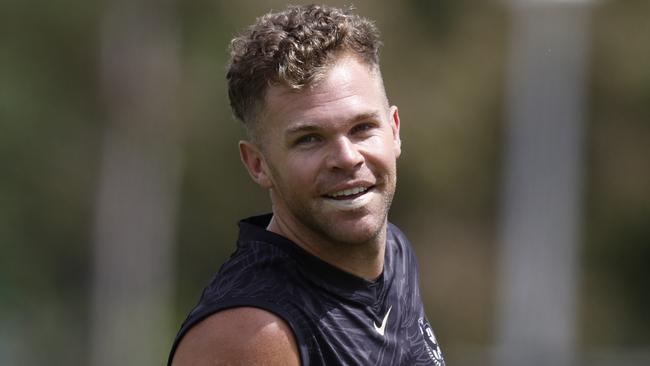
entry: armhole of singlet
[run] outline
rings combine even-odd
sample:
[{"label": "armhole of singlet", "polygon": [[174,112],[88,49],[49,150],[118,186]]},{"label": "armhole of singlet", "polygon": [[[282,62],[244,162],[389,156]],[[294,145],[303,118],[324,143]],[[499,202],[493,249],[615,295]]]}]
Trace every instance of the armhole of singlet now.
[{"label": "armhole of singlet", "polygon": [[174,355],[181,340],[190,329],[206,318],[218,312],[232,308],[239,307],[253,307],[270,312],[279,317],[288,324],[293,333],[299,352],[300,361],[302,366],[309,366],[309,354],[307,342],[307,338],[302,329],[292,321],[288,311],[281,306],[275,303],[262,301],[258,299],[244,298],[237,298],[222,301],[191,316],[182,326],[174,342],[169,356],[167,365],[171,366]]}]

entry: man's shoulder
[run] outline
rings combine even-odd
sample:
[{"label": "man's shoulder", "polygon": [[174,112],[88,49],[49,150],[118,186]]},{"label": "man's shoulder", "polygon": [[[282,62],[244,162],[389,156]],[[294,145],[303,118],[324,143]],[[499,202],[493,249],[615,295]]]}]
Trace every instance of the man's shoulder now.
[{"label": "man's shoulder", "polygon": [[277,365],[300,365],[299,354],[295,337],[289,325],[280,317],[268,311],[253,307],[235,307],[218,312],[204,319],[190,330],[181,341],[175,354],[172,365],[176,366],[191,365],[254,364]]},{"label": "man's shoulder", "polygon": [[188,318],[191,324],[198,318],[202,318],[206,315],[233,306],[253,306],[265,308],[271,306],[281,307],[288,295],[296,285],[296,269],[290,256],[265,243],[260,242],[240,245],[236,252],[227,260],[205,288],[197,305]]},{"label": "man's shoulder", "polygon": [[[295,321],[295,297],[291,296],[297,286],[296,281],[295,269],[288,254],[265,242],[239,242],[237,251],[226,261],[203,292],[199,301],[183,324],[172,349],[171,356],[175,360],[182,344],[192,345],[193,353],[209,355],[202,347],[210,348],[212,343],[229,344],[230,340],[221,339],[234,334],[233,342],[246,347],[250,347],[265,343],[268,334],[289,329],[287,323]],[[274,351],[271,349],[257,348],[251,353],[247,353],[245,357],[255,357]],[[260,364],[251,358],[249,362],[237,362],[224,364]],[[199,359],[189,363],[180,363],[180,365],[191,364],[203,365]],[[216,348],[220,354],[223,349]],[[277,364],[261,362],[263,364]],[[213,363],[219,365],[223,363]]]}]

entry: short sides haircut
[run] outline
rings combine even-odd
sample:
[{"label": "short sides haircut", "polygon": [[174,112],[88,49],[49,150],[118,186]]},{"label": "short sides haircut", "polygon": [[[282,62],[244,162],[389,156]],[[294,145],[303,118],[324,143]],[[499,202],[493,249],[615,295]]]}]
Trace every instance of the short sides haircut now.
[{"label": "short sides haircut", "polygon": [[381,45],[378,28],[369,20],[352,13],[351,8],[345,9],[315,5],[302,6],[290,6],[283,11],[268,13],[258,18],[249,29],[231,41],[231,58],[227,75],[229,97],[234,116],[244,123],[250,135],[256,127],[259,112],[263,109],[264,99],[268,87],[278,85],[294,90],[299,90],[316,84],[323,76],[329,67],[343,54],[353,55],[373,69],[379,67],[379,49]]}]

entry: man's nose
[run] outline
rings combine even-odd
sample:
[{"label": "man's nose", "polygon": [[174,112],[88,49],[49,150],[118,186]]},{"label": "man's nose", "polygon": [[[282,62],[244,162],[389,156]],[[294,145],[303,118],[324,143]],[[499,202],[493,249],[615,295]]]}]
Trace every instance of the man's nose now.
[{"label": "man's nose", "polygon": [[358,167],[364,162],[364,157],[361,153],[356,145],[346,137],[343,137],[333,142],[332,147],[330,150],[327,163],[329,168],[333,169],[350,170]]}]

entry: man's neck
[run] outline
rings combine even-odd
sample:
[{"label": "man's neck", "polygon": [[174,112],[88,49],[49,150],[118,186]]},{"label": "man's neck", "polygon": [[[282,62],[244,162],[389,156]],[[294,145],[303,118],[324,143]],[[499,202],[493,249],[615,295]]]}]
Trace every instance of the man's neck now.
[{"label": "man's neck", "polygon": [[287,238],[311,254],[332,265],[347,272],[370,281],[376,280],[381,274],[383,270],[386,239],[386,231],[384,227],[378,235],[369,242],[346,245],[343,243],[335,243],[324,240],[314,233],[309,230],[292,230],[290,226],[274,214],[267,228],[267,230],[283,236]]}]

